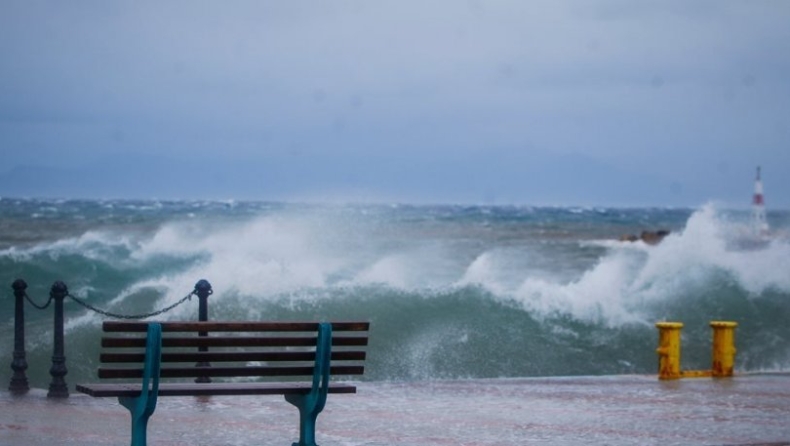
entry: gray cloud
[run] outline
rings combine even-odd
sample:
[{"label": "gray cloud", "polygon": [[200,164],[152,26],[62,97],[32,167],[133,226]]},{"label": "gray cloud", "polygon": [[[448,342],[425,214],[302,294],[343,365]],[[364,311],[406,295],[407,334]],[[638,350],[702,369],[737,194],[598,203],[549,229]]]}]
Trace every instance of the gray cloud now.
[{"label": "gray cloud", "polygon": [[[790,83],[789,6],[783,2],[653,1],[533,2],[509,1],[364,2],[172,1],[165,2],[11,1],[0,4],[0,57],[8,69],[0,70],[0,145],[5,161],[0,169],[0,188],[25,166],[76,169],[97,177],[122,170],[112,162],[120,157],[152,157],[170,168],[207,159],[224,172],[221,190],[200,192],[261,199],[313,195],[329,190],[376,195],[390,199],[477,200],[486,195],[524,203],[542,199],[547,193],[519,186],[516,163],[535,176],[541,162],[556,169],[558,159],[587,160],[583,175],[559,175],[571,184],[553,184],[557,202],[603,204],[650,200],[643,204],[694,205],[709,199],[748,203],[751,173],[756,164],[765,164],[766,190],[790,189]],[[255,164],[282,183],[273,189],[251,187]],[[585,192],[591,179],[610,183],[592,196]],[[115,195],[140,194],[140,189],[117,187]],[[97,188],[76,186],[72,194],[85,194]],[[413,181],[414,187],[399,187],[394,181]],[[53,193],[22,188],[13,193]],[[188,195],[195,190],[174,190],[167,193]],[[157,186],[161,192],[174,188],[166,183]],[[474,188],[463,183],[475,177]],[[684,196],[674,193],[682,183]]]}]

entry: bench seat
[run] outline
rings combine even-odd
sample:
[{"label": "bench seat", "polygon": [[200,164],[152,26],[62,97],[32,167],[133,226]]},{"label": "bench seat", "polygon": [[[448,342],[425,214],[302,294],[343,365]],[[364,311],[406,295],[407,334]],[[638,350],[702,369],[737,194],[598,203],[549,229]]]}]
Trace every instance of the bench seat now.
[{"label": "bench seat", "polygon": [[[160,383],[158,389],[158,396],[201,396],[266,395],[303,394],[310,392],[312,387],[310,383],[270,382],[236,383]],[[77,391],[95,397],[138,397],[141,392],[141,384],[116,384],[92,383],[90,384],[80,384],[76,386]],[[347,384],[330,383],[327,389],[328,393],[339,394],[356,394],[356,386]]]}]

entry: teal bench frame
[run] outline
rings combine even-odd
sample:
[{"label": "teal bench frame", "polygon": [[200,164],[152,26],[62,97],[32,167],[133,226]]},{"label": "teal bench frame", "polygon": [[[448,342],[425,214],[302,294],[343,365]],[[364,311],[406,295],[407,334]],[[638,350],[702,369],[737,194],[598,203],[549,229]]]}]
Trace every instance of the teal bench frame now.
[{"label": "teal bench frame", "polygon": [[[166,322],[104,322],[104,330],[114,332],[135,332],[146,331],[144,357],[141,371],[139,367],[139,353],[130,360],[127,353],[114,355],[125,359],[101,355],[102,362],[133,362],[137,368],[132,370],[99,368],[99,378],[126,378],[143,374],[140,384],[93,383],[76,385],[77,390],[95,397],[115,396],[131,414],[131,446],[143,446],[147,445],[147,427],[149,418],[155,412],[158,396],[213,395],[241,395],[282,394],[287,402],[298,408],[300,416],[299,441],[292,446],[315,446],[316,420],[325,406],[328,393],[356,393],[356,387],[341,383],[330,383],[330,374],[350,375],[363,373],[364,351],[331,352],[333,343],[343,346],[367,346],[368,322],[313,323],[197,322],[188,323]],[[193,359],[202,357],[239,362],[233,353],[208,352],[211,340],[222,341],[222,339],[207,337],[211,331],[254,331],[260,327],[268,333],[301,331],[314,326],[316,330],[314,359],[309,387],[300,382],[281,382],[215,383],[211,382],[181,383],[159,383],[162,375],[181,377],[194,376],[204,379],[208,376],[256,376],[305,375],[309,370],[304,368],[262,366],[224,367],[213,367],[205,363],[182,368],[163,368],[163,331],[197,331],[200,337],[185,339],[200,348],[202,352],[165,354],[165,362],[184,362],[183,356]],[[314,344],[304,338],[257,338],[246,336],[247,341],[257,341],[255,345],[284,346],[283,342],[302,346]],[[268,353],[267,358],[273,361],[289,361],[296,352]],[[346,331],[357,332],[357,336],[333,338],[333,324]],[[118,347],[118,338],[104,338],[101,345]],[[354,365],[332,365],[333,358],[336,362],[346,360],[355,361]],[[141,338],[122,346],[140,345]],[[234,360],[222,355],[234,355]]]}]

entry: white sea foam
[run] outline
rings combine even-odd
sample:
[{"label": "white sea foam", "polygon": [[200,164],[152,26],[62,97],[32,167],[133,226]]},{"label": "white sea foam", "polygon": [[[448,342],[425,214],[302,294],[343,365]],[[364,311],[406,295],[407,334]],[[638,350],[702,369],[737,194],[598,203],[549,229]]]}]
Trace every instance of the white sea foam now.
[{"label": "white sea foam", "polygon": [[735,251],[728,248],[729,234],[734,232],[733,224],[722,217],[716,207],[709,204],[693,213],[682,231],[668,235],[659,245],[651,246],[638,242],[600,241],[597,245],[607,248],[607,252],[590,268],[571,280],[564,280],[539,272],[524,271],[524,278],[517,287],[512,287],[497,278],[498,262],[496,252],[486,252],[469,265],[460,284],[479,284],[499,297],[516,300],[525,310],[544,316],[567,314],[578,319],[615,326],[627,323],[642,323],[649,324],[654,322],[648,311],[652,303],[671,300],[703,290],[722,273],[755,297],[769,289],[790,292],[790,245],[777,240],[765,249],[752,251]]},{"label": "white sea foam", "polygon": [[108,231],[93,230],[76,237],[68,237],[53,242],[43,243],[26,248],[11,247],[0,251],[0,256],[5,256],[17,262],[29,261],[36,256],[45,256],[56,261],[63,256],[76,255],[87,259],[110,263],[118,260],[117,249],[130,251],[135,249],[135,240],[129,236]]},{"label": "white sea foam", "polygon": [[[247,299],[318,299],[330,296],[333,288],[378,285],[406,291],[416,291],[426,296],[467,286],[480,286],[501,301],[514,303],[538,316],[566,314],[575,318],[613,326],[631,323],[653,323],[650,305],[683,296],[708,286],[722,272],[755,297],[770,289],[790,291],[790,244],[780,239],[761,251],[733,251],[728,248],[728,236],[737,230],[713,205],[706,205],[691,215],[683,229],[669,234],[659,245],[649,246],[641,242],[598,241],[591,244],[603,249],[600,258],[580,268],[564,265],[539,267],[551,256],[533,245],[516,245],[505,248],[482,245],[480,252],[460,251],[447,238],[430,236],[427,240],[401,238],[400,234],[380,230],[375,224],[357,222],[357,214],[322,212],[269,214],[220,224],[204,219],[169,223],[147,236],[98,230],[89,231],[81,236],[22,250],[12,248],[0,253],[7,256],[45,255],[54,259],[72,253],[119,268],[151,271],[102,304],[111,309],[149,289],[163,296],[151,304],[152,310],[174,304],[192,290],[198,279],[209,278],[216,292],[211,301],[220,302],[227,296],[241,296]],[[175,309],[172,317],[183,317],[194,309]],[[179,267],[156,268],[161,264],[171,265],[180,258]],[[583,248],[591,243],[580,241]]]},{"label": "white sea foam", "polygon": [[623,251],[609,254],[600,260],[597,265],[583,274],[578,280],[567,283],[559,283],[536,277],[527,277],[518,289],[514,290],[513,295],[526,309],[539,315],[569,314],[575,318],[608,325],[617,325],[642,321],[641,315],[636,310],[632,296],[633,271],[639,260]]},{"label": "white sea foam", "polygon": [[675,285],[702,285],[709,280],[712,273],[723,272],[734,279],[744,290],[756,295],[773,288],[782,291],[790,291],[790,277],[786,273],[790,267],[790,246],[778,240],[763,249],[751,250],[738,250],[729,248],[733,234],[737,234],[738,226],[730,222],[720,214],[713,205],[706,205],[690,217],[682,233],[668,237],[650,253],[648,260],[641,272],[638,283],[642,284],[662,282],[657,278],[670,279]]},{"label": "white sea foam", "polygon": [[292,226],[282,226],[279,222],[268,219],[260,219],[252,222],[214,230],[188,225],[170,225],[161,230],[135,254],[140,260],[161,255],[178,255],[199,259],[184,271],[172,272],[144,285],[149,286],[165,287],[169,290],[164,305],[173,303],[194,287],[196,280],[203,278],[209,279],[215,290],[224,290],[212,296],[212,301],[220,301],[227,294],[237,294],[259,298],[264,298],[306,287],[320,287],[325,284],[326,276],[334,270],[333,261],[310,249],[306,229]]},{"label": "white sea foam", "polygon": [[[717,273],[724,272],[746,290],[756,295],[770,288],[790,291],[790,252],[788,245],[778,242],[761,251],[741,252],[728,250],[728,234],[734,230],[713,205],[707,205],[692,214],[682,230],[668,235],[659,245],[649,246],[643,243],[613,242],[601,243],[608,249],[595,263],[569,280],[566,273],[553,275],[545,269],[523,270],[520,279],[511,268],[514,255],[534,256],[542,254],[526,250],[516,254],[496,249],[485,250],[463,266],[455,252],[443,245],[380,247],[372,240],[367,244],[356,243],[353,250],[346,247],[368,236],[357,227],[350,228],[332,219],[309,219],[262,217],[243,224],[214,228],[193,223],[167,225],[132,255],[140,260],[160,255],[183,255],[203,259],[186,270],[143,285],[170,288],[165,304],[172,303],[193,286],[197,277],[212,278],[215,288],[257,298],[263,298],[317,288],[379,284],[402,290],[450,289],[469,285],[482,286],[497,298],[516,301],[526,310],[544,316],[567,314],[579,319],[614,326],[630,323],[653,323],[653,317],[647,312],[651,303],[674,299],[709,285]],[[306,292],[302,296],[318,296],[323,294]]]},{"label": "white sea foam", "polygon": [[408,267],[410,258],[402,254],[398,255],[390,255],[377,260],[374,264],[360,272],[351,283],[368,284],[385,284],[394,288],[399,288],[404,289],[409,287],[409,274]]},{"label": "white sea foam", "polygon": [[458,261],[443,245],[434,243],[426,244],[376,239],[370,233],[376,229],[335,215],[261,216],[248,221],[218,225],[197,221],[168,224],[157,231],[150,239],[140,242],[129,258],[140,263],[152,262],[161,257],[192,259],[184,270],[167,272],[160,277],[146,280],[137,285],[163,287],[168,295],[161,304],[168,305],[181,298],[185,290],[190,290],[198,278],[208,278],[219,293],[212,297],[212,301],[220,301],[226,296],[242,296],[253,299],[278,299],[285,295],[292,299],[315,299],[326,295],[311,290],[344,287],[379,285],[402,290],[447,289],[461,272]]}]

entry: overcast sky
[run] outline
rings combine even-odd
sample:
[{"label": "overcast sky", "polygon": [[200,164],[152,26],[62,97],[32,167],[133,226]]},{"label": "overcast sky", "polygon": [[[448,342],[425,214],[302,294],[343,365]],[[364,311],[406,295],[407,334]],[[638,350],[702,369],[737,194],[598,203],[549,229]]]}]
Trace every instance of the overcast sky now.
[{"label": "overcast sky", "polygon": [[790,1],[632,1],[423,0],[329,1],[77,1],[0,0],[0,197],[167,198],[523,204],[541,205],[696,206],[711,201],[746,207],[750,204],[755,167],[762,164],[767,206],[790,208]]}]

